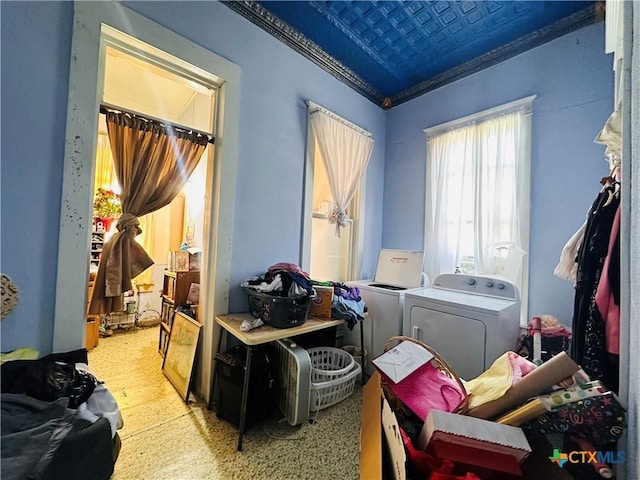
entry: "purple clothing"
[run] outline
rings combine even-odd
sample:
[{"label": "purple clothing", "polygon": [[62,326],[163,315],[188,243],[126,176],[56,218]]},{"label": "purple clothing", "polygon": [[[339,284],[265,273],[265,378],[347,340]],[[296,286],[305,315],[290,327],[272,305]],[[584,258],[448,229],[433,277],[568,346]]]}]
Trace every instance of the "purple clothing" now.
[{"label": "purple clothing", "polygon": [[301,275],[310,280],[310,275],[299,267],[299,266],[292,263],[282,262],[278,263],[273,265],[268,268],[267,273],[268,276],[281,272],[288,272]]},{"label": "purple clothing", "polygon": [[334,294],[339,296],[348,300],[353,300],[357,302],[361,301],[360,291],[358,287],[350,287],[344,284],[338,283],[333,283],[334,290]]}]

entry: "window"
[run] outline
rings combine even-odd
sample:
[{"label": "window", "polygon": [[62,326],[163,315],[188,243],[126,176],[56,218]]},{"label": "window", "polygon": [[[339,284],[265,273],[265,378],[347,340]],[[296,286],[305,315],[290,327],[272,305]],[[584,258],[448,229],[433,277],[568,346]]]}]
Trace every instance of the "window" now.
[{"label": "window", "polygon": [[427,178],[425,235],[426,269],[431,279],[441,273],[458,272],[471,275],[503,276],[518,287],[522,301],[521,324],[527,323],[529,222],[529,208],[531,104],[535,96],[524,99],[462,119],[425,130],[427,137]]},{"label": "window", "polygon": [[[303,233],[302,265],[310,274],[313,279],[345,282],[354,278],[355,272],[358,271],[360,246],[360,220],[362,213],[360,206],[360,193],[364,187],[362,177],[366,169],[373,145],[373,136],[358,127],[317,105],[309,101],[309,114],[306,179],[305,186],[305,213]],[[311,115],[322,115],[322,125],[312,125]],[[333,175],[327,173],[327,168],[332,169]],[[324,135],[330,131],[330,140]],[[326,156],[332,157],[328,162]]]},{"label": "window", "polygon": [[351,280],[350,267],[352,257],[353,237],[353,223],[358,221],[353,216],[354,210],[350,205],[347,210],[347,214],[350,218],[347,225],[341,228],[341,232],[339,238],[335,233],[335,225],[329,223],[329,216],[335,207],[331,194],[326,172],[320,152],[316,144],[313,164],[313,207],[311,225],[311,250],[309,272],[312,278],[320,280],[344,281]]}]

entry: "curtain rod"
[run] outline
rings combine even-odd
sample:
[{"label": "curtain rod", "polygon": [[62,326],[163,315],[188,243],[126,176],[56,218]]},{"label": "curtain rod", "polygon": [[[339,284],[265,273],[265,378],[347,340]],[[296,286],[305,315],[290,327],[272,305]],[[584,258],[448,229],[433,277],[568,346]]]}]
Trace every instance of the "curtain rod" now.
[{"label": "curtain rod", "polygon": [[101,114],[105,114],[109,112],[119,112],[124,113],[138,117],[148,121],[160,124],[161,126],[168,127],[172,129],[201,135],[207,138],[209,144],[215,144],[215,137],[211,134],[189,127],[164,120],[155,117],[130,110],[127,110],[104,103],[101,103],[99,110]]},{"label": "curtain rod", "polygon": [[532,113],[532,103],[538,95],[532,95],[527,97],[479,112],[454,120],[448,122],[424,129],[423,133],[429,138],[463,127],[474,124],[479,123],[508,114],[523,110],[528,115]]},{"label": "curtain rod", "polygon": [[308,103],[309,115],[317,112],[321,112],[338,121],[366,136],[373,138],[373,135],[369,132],[358,126],[329,110],[321,106],[310,100],[306,102]]}]

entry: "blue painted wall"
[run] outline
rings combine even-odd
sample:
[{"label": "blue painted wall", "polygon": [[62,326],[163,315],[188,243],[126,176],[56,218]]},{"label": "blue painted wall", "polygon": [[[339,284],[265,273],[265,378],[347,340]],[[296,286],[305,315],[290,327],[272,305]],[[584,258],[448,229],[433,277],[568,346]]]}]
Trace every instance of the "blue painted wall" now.
[{"label": "blue painted wall", "polygon": [[365,225],[367,242],[363,269],[367,271],[374,269],[381,242],[382,223],[376,212],[381,212],[384,166],[386,117],[385,112],[244,18],[217,2],[130,2],[128,6],[145,16],[239,65],[241,69],[241,85],[240,141],[235,204],[231,283],[230,312],[247,310],[246,296],[238,286],[242,280],[265,271],[270,265],[282,261],[299,263],[302,216],[302,204],[307,122],[305,101],[309,98],[374,134],[375,144],[367,175]]},{"label": "blue painted wall", "polygon": [[30,346],[46,353],[51,347],[54,308],[62,174],[72,27],[73,4],[69,2],[58,3],[48,2],[21,3],[1,2],[1,166],[0,270],[11,277],[20,288],[20,302],[17,309],[1,323],[2,351],[22,346]]},{"label": "blue painted wall", "polygon": [[553,272],[565,243],[584,221],[586,212],[600,188],[599,179],[609,173],[603,147],[592,142],[613,110],[613,76],[611,55],[604,54],[604,23],[599,23],[564,36],[502,63],[394,108],[388,112],[387,147],[385,174],[383,247],[418,249],[423,247],[425,178],[426,174],[426,145],[423,129],[534,94],[532,130],[532,153],[529,317],[535,314],[552,314],[566,324],[571,324],[573,301],[573,285],[554,276]]},{"label": "blue painted wall", "polygon": [[[240,143],[235,208],[230,304],[231,311],[246,311],[246,298],[238,286],[241,280],[263,271],[278,260],[299,263],[303,181],[306,141],[306,100],[310,99],[332,110],[373,133],[376,141],[367,175],[365,272],[373,271],[381,241],[381,220],[386,119],[385,112],[285,45],[218,2],[141,2],[127,4],[130,8],[237,64],[241,69]],[[31,346],[46,354],[51,350],[55,294],[55,284],[68,86],[69,59],[72,33],[73,7],[71,2],[3,2],[1,6],[2,48],[2,164],[1,271],[14,279],[22,292],[19,306],[2,324],[1,350],[6,351],[22,346]]]},{"label": "blue painted wall", "polygon": [[[563,244],[582,222],[587,208],[598,189],[598,180],[606,170],[601,148],[591,142],[611,111],[613,102],[611,59],[603,53],[603,24],[585,28],[444,88],[385,112],[219,2],[130,2],[129,7],[239,65],[242,71],[239,154],[235,206],[230,311],[244,311],[246,300],[237,284],[278,261],[299,262],[303,180],[306,137],[306,99],[311,99],[371,131],[377,140],[367,175],[365,253],[362,277],[372,276],[379,248],[422,248],[425,148],[423,128],[535,93],[533,136],[531,304],[533,313],[553,313],[566,322],[572,295],[571,285],[551,275]],[[2,90],[0,270],[15,279],[21,290],[21,304],[0,326],[2,352],[28,344],[47,354],[51,347],[55,294],[56,262],[73,11],[71,2],[1,2]],[[379,213],[384,206],[384,230]]]}]

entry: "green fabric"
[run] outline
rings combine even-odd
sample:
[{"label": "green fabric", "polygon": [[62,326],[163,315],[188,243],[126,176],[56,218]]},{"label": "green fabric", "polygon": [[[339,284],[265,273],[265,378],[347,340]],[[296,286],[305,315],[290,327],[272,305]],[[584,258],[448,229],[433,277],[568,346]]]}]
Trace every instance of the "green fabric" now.
[{"label": "green fabric", "polygon": [[24,347],[17,349],[10,352],[0,354],[0,365],[8,361],[17,360],[35,360],[39,358],[39,352],[31,347]]}]

